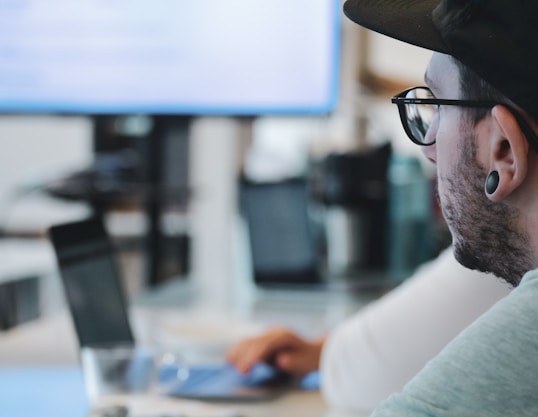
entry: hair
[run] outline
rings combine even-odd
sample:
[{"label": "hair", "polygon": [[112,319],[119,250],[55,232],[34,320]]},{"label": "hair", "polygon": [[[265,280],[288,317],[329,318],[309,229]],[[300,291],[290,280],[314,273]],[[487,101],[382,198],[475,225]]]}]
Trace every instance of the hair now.
[{"label": "hair", "polygon": [[[483,100],[509,104],[514,107],[514,103],[498,90],[486,81],[482,79],[479,75],[467,66],[457,59],[453,57],[453,60],[459,70],[460,78],[460,88],[464,99],[473,100]],[[478,122],[488,115],[490,110],[486,108],[472,108],[468,109],[470,120],[475,123]],[[529,116],[535,120],[538,120],[538,112],[534,110],[531,112],[527,112]]]},{"label": "hair", "polygon": [[[507,98],[494,87],[483,79],[467,66],[454,57],[453,60],[459,70],[460,80],[460,89],[462,93],[462,98],[469,100],[482,100],[502,103],[507,101]],[[472,122],[477,123],[489,114],[490,109],[486,108],[468,108],[468,114]]]}]

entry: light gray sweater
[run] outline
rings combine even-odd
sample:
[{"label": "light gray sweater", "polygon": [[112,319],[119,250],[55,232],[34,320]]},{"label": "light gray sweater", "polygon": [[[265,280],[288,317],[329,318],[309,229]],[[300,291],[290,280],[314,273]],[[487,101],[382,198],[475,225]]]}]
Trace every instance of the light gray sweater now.
[{"label": "light gray sweater", "polygon": [[429,417],[509,417],[538,417],[538,269],[526,274],[517,288],[496,304],[457,337],[417,375],[406,385],[401,393],[392,395],[375,410],[372,417],[398,416]]}]

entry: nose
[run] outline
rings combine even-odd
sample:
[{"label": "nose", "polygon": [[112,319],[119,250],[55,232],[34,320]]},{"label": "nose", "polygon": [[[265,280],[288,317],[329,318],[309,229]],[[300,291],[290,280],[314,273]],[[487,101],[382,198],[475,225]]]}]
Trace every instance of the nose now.
[{"label": "nose", "polygon": [[426,158],[432,162],[432,163],[436,164],[436,154],[437,156],[436,147],[436,143],[433,144],[428,146],[425,146],[421,147],[421,149]]},{"label": "nose", "polygon": [[435,164],[437,159],[436,145],[436,141],[437,133],[439,125],[439,119],[438,114],[433,120],[428,129],[426,133],[426,143],[431,142],[435,142],[431,145],[425,146],[422,147],[422,151],[428,160]]}]

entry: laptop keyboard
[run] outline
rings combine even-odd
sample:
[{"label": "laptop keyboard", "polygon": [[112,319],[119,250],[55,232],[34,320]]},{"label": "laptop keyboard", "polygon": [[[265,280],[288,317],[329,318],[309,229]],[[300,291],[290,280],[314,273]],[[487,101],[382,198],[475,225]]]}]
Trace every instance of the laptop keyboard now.
[{"label": "laptop keyboard", "polygon": [[178,388],[177,393],[187,394],[192,393],[203,393],[222,392],[225,387],[248,388],[254,388],[269,385],[282,378],[282,373],[270,366],[265,364],[256,364],[248,374],[241,374],[231,365],[223,364],[225,365],[205,366],[198,366],[192,367],[189,371],[189,377]]},{"label": "laptop keyboard", "polygon": [[205,381],[217,378],[221,378],[226,379],[226,374],[229,374],[235,370],[231,370],[227,367],[209,368],[203,368],[199,367],[197,368],[191,368],[189,371],[189,376],[183,385],[185,387],[193,387],[197,386]]}]

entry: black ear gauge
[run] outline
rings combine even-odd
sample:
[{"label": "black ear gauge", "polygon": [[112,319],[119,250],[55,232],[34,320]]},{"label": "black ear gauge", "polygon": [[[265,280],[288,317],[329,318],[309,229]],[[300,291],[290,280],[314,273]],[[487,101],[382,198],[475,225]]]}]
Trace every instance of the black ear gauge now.
[{"label": "black ear gauge", "polygon": [[485,189],[486,193],[490,195],[494,193],[497,189],[499,184],[500,179],[499,174],[498,172],[494,170],[489,173],[486,179],[485,185]]}]

